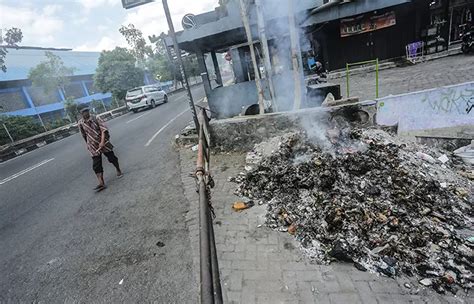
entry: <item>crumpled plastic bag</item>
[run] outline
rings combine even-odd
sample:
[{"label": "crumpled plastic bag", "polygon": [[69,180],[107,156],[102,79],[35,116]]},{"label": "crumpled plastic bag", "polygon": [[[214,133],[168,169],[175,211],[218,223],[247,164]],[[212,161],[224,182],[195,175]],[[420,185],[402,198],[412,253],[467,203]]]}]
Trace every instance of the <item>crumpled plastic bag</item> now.
[{"label": "crumpled plastic bag", "polygon": [[452,152],[457,156],[459,157],[467,164],[474,165],[474,140],[473,140],[470,145],[465,146],[458,149]]}]

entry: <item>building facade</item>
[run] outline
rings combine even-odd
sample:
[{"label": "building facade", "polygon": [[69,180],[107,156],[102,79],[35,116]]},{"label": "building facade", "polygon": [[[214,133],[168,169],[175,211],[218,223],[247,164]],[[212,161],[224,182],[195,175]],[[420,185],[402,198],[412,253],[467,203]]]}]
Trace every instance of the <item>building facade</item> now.
[{"label": "building facade", "polygon": [[[72,96],[77,104],[88,104],[93,101],[97,101],[107,108],[112,102],[111,93],[102,93],[93,85],[93,76],[97,67],[100,52],[82,52],[65,49],[21,47],[17,48],[8,48],[8,53],[6,59],[7,73],[0,72],[0,109],[3,114],[14,116],[32,116],[42,122],[54,121],[65,118],[64,101]],[[69,77],[70,82],[62,89],[58,89],[53,92],[46,94],[42,88],[33,87],[28,77],[28,71],[46,59],[44,51],[49,51],[61,58],[66,66],[74,69],[74,76]],[[157,83],[155,79],[148,74],[144,74],[144,84]],[[172,82],[162,83],[164,89],[170,89]]]}]

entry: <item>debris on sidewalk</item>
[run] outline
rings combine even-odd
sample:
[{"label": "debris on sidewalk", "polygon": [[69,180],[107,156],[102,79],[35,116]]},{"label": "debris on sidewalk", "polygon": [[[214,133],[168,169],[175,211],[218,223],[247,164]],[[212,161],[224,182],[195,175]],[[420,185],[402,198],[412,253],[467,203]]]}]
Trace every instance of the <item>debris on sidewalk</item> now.
[{"label": "debris on sidewalk", "polygon": [[234,211],[241,211],[250,208],[254,206],[254,202],[252,201],[245,202],[241,201],[236,201],[238,202],[233,203],[232,207]]},{"label": "debris on sidewalk", "polygon": [[443,156],[438,157],[438,160],[442,163],[444,164],[448,162],[449,160],[449,159],[446,155],[446,154],[441,155]]},{"label": "debris on sidewalk", "polygon": [[456,156],[460,157],[466,164],[474,165],[474,140],[473,140],[470,145],[465,146],[458,149],[453,152]]},{"label": "debris on sidewalk", "polygon": [[422,285],[430,287],[441,293],[447,290],[456,293],[459,287],[467,290],[472,288],[474,280],[472,264],[474,260],[473,244],[457,232],[462,229],[471,235],[474,230],[473,211],[473,183],[467,178],[455,172],[466,168],[450,167],[450,163],[442,161],[448,158],[449,152],[428,149],[415,143],[406,143],[380,129],[338,129],[331,146],[322,148],[312,142],[304,135],[292,133],[268,140],[271,144],[260,143],[247,157],[247,162],[251,164],[252,170],[240,173],[235,180],[240,184],[236,194],[255,200],[267,203],[266,225],[279,231],[287,231],[295,236],[302,246],[304,252],[315,262],[326,264],[336,260],[352,262],[357,269],[378,273],[391,277],[404,273],[410,276],[417,275]]}]

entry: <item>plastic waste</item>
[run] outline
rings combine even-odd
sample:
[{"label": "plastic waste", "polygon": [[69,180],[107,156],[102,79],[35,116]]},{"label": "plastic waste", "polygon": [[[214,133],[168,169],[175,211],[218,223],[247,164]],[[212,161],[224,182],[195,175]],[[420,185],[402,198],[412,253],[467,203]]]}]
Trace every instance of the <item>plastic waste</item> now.
[{"label": "plastic waste", "polygon": [[454,155],[458,156],[459,157],[463,160],[463,162],[467,164],[474,165],[474,140],[473,140],[470,145],[465,146],[453,151]]},{"label": "plastic waste", "polygon": [[419,158],[424,160],[430,163],[435,163],[436,161],[433,157],[425,153],[421,152],[416,152],[416,156]]}]

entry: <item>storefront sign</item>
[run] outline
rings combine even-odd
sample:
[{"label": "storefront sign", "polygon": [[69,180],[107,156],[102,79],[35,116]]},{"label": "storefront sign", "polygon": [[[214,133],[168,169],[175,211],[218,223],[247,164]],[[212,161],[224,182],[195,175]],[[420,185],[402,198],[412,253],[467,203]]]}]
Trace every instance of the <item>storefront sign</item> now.
[{"label": "storefront sign", "polygon": [[341,37],[345,37],[365,33],[370,32],[389,27],[396,25],[396,16],[394,11],[388,12],[382,15],[378,15],[372,16],[363,15],[348,19],[342,19],[340,27]]}]

